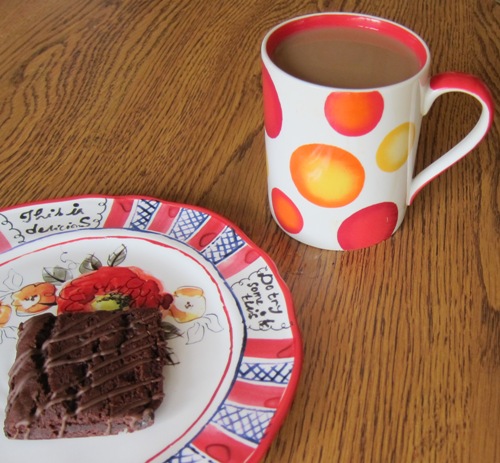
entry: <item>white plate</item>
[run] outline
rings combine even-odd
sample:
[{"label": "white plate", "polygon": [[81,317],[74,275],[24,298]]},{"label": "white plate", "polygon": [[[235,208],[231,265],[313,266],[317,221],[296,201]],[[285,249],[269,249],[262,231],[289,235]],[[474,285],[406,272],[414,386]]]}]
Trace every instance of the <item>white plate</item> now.
[{"label": "white plate", "polygon": [[[180,307],[188,303],[188,316],[180,312],[165,312],[165,321],[176,327],[182,335],[168,341],[177,363],[165,367],[165,399],[156,413],[155,424],[147,429],[117,436],[30,441],[12,440],[0,435],[1,462],[87,462],[98,457],[109,463],[163,462],[260,461],[284,419],[296,388],[301,365],[301,346],[290,294],[269,257],[252,243],[233,225],[223,218],[207,210],[150,198],[93,196],[71,198],[18,206],[0,212],[0,322],[0,373],[0,422],[3,423],[8,387],[8,371],[14,360],[18,326],[20,322],[45,311],[56,313],[55,298],[60,296],[61,287],[78,282],[79,273],[106,266],[129,267],[146,280],[151,276],[162,293],[177,295],[173,305]],[[185,287],[195,288],[194,295],[185,298],[182,294]],[[39,300],[41,287],[46,294]]]}]

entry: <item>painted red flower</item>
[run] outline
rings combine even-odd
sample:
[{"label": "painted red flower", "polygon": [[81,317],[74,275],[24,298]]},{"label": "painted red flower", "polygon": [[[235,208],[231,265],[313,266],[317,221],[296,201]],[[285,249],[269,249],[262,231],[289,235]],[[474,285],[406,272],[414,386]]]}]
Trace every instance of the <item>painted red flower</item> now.
[{"label": "painted red flower", "polygon": [[58,306],[58,313],[71,312],[90,312],[98,310],[112,310],[130,308],[159,308],[168,309],[173,299],[171,295],[164,292],[160,281],[138,269],[133,267],[113,267],[103,266],[96,270],[85,274],[71,281],[63,287],[59,294],[57,302]]}]

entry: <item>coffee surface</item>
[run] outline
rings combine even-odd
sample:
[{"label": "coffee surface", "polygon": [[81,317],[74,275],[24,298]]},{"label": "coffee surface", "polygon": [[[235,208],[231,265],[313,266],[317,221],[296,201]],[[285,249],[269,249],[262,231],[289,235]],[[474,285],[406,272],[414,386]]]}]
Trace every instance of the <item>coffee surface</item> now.
[{"label": "coffee surface", "polygon": [[419,62],[415,54],[404,44],[379,32],[367,29],[338,27],[318,28],[297,32],[284,39],[276,48],[271,58],[276,65],[289,74],[306,81],[322,85],[341,88],[358,89],[386,86],[406,80],[416,74],[420,68]]}]

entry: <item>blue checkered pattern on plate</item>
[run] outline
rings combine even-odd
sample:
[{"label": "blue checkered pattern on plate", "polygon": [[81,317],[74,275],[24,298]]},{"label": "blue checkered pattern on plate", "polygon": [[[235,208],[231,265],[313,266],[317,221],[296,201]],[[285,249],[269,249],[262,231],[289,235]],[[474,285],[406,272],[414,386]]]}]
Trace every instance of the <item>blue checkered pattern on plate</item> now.
[{"label": "blue checkered pattern on plate", "polygon": [[293,362],[275,363],[258,363],[242,362],[238,372],[238,377],[247,380],[253,380],[284,385],[288,384],[289,382],[293,367]]},{"label": "blue checkered pattern on plate", "polygon": [[182,449],[174,456],[171,457],[163,463],[215,463],[214,460],[209,458],[204,455],[200,454],[190,447],[188,445]]},{"label": "blue checkered pattern on plate", "polygon": [[214,264],[216,264],[222,261],[246,244],[241,237],[230,227],[225,227],[215,240],[201,252],[203,256]]},{"label": "blue checkered pattern on plate", "polygon": [[206,221],[210,217],[206,214],[199,211],[183,208],[179,214],[172,229],[168,235],[183,242],[188,240]]},{"label": "blue checkered pattern on plate", "polygon": [[160,203],[158,201],[141,199],[137,201],[136,208],[134,214],[130,223],[130,228],[138,230],[145,230],[150,222],[152,217],[158,208]]},{"label": "blue checkered pattern on plate", "polygon": [[235,434],[247,440],[257,444],[261,441],[268,426],[275,412],[274,410],[266,410],[247,408],[233,405],[225,404],[218,411],[211,421],[220,426],[231,433]]}]

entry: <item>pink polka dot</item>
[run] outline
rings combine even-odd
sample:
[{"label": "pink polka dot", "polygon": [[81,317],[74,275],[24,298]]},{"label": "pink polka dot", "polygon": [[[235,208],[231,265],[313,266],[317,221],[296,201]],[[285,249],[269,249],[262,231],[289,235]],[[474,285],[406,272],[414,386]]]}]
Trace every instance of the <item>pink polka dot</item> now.
[{"label": "pink polka dot", "polygon": [[275,86],[269,73],[264,65],[262,65],[262,82],[263,88],[264,110],[265,130],[269,137],[276,138],[279,134],[281,130],[283,117],[282,114],[282,110],[278,95]]},{"label": "pink polka dot", "polygon": [[256,251],[252,249],[249,249],[245,254],[244,259],[245,263],[249,264],[253,262],[259,258],[260,256],[260,254]]},{"label": "pink polka dot", "polygon": [[207,233],[202,235],[201,235],[198,240],[198,244],[199,248],[203,248],[207,246],[208,244],[212,242],[217,235],[216,233]]},{"label": "pink polka dot", "polygon": [[168,215],[171,219],[172,218],[176,217],[180,210],[180,207],[174,206],[170,206],[168,210]]},{"label": "pink polka dot", "polygon": [[264,406],[270,409],[277,409],[281,401],[282,396],[277,396],[279,397],[274,397],[264,400]]},{"label": "pink polka dot", "polygon": [[345,250],[353,250],[368,247],[378,243],[390,237],[394,231],[398,220],[398,209],[396,204],[391,202],[384,202],[375,204],[360,210],[353,214],[344,221],[339,228],[337,236],[340,246]]},{"label": "pink polka dot", "polygon": [[207,454],[211,457],[223,463],[230,462],[231,460],[231,450],[228,446],[223,444],[214,443],[209,445],[204,449]]},{"label": "pink polka dot", "polygon": [[379,122],[382,116],[384,107],[384,101],[382,95],[375,90],[370,92],[333,92],[327,97],[324,110],[325,116],[332,128],[342,135],[351,136],[359,136],[367,134],[375,128]]}]

